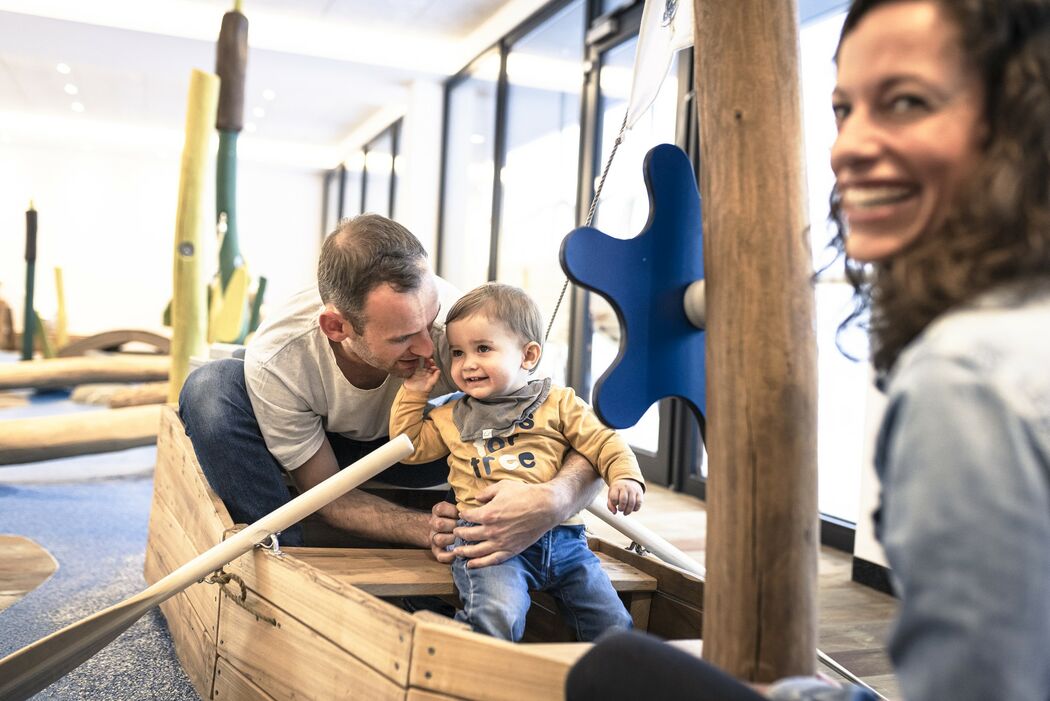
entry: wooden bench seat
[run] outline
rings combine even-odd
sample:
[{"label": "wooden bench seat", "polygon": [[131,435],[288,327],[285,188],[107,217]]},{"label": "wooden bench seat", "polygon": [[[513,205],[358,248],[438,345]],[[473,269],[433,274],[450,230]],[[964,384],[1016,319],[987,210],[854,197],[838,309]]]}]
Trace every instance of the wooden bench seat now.
[{"label": "wooden bench seat", "polygon": [[[417,549],[288,547],[286,552],[332,577],[379,597],[438,596],[455,603],[458,599],[450,566],[436,562],[428,551]],[[628,610],[637,629],[647,630],[653,595],[658,585],[656,578],[603,552],[593,551]],[[575,639],[556,613],[557,606],[552,597],[544,592],[532,592],[533,605],[529,625],[540,639],[555,640],[570,640]],[[533,638],[527,628],[526,640]]]},{"label": "wooden bench seat", "polygon": [[[434,561],[429,552],[421,549],[389,549],[288,547],[288,553],[333,577],[379,597],[434,595],[443,596],[456,594],[450,566]],[[604,553],[595,552],[617,592],[653,592],[658,588],[655,578]]]}]

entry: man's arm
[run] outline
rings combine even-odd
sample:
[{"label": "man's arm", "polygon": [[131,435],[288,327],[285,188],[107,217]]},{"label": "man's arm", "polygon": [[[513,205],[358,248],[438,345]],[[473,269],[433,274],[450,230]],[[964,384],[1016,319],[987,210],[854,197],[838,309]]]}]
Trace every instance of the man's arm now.
[{"label": "man's arm", "polygon": [[[354,489],[320,509],[317,513],[330,524],[364,538],[430,548],[430,514],[406,508],[387,501],[358,489]],[[297,469],[290,472],[294,483],[300,491],[305,491],[338,472],[339,467],[327,436],[318,451]]]},{"label": "man's arm", "polygon": [[499,482],[483,490],[477,498],[485,503],[480,507],[461,511],[462,517],[479,525],[456,528],[455,535],[477,543],[456,548],[455,554],[471,559],[467,566],[474,568],[497,564],[519,553],[537,540],[546,532],[587,506],[601,488],[601,481],[590,463],[578,453],[570,452],[555,478],[545,484],[531,485],[509,480]]}]

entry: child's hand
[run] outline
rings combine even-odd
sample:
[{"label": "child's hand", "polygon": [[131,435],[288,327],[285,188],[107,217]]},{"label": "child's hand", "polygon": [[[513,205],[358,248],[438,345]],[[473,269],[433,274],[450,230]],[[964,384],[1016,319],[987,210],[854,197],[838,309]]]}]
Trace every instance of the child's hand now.
[{"label": "child's hand", "polygon": [[609,488],[607,505],[611,513],[615,514],[618,510],[623,512],[625,516],[639,510],[643,502],[643,489],[640,483],[632,479],[619,479],[611,483]]},{"label": "child's hand", "polygon": [[440,372],[436,364],[432,358],[426,358],[420,364],[412,375],[404,381],[404,387],[409,391],[429,393],[435,386],[440,376]]}]

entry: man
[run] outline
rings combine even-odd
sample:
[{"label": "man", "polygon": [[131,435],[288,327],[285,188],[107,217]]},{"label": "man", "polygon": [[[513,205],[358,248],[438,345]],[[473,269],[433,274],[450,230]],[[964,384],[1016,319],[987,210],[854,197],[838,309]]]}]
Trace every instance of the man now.
[{"label": "man", "polygon": [[[301,292],[261,327],[247,348],[244,363],[231,359],[209,363],[189,375],[180,397],[180,414],[208,481],[227,506],[235,522],[251,523],[289,500],[284,471],[300,491],[307,490],[386,441],[390,407],[397,390],[423,359],[433,357],[447,371],[444,315],[459,293],[428,270],[425,249],[405,227],[379,215],[363,215],[343,222],[323,243],[318,266],[318,289]],[[504,481],[481,493],[482,507],[462,512],[461,517],[479,525],[455,529],[455,534],[474,543],[446,553],[454,538],[456,506],[441,501],[428,513],[409,509],[356,489],[319,510],[319,515],[330,524],[363,538],[430,548],[439,561],[448,562],[457,554],[471,559],[474,567],[502,562],[532,544],[542,534],[588,504],[600,485],[595,472],[581,456],[572,453],[555,480],[538,486]],[[379,475],[382,481],[401,486],[422,486],[444,483],[448,470],[443,460],[424,466],[396,466]],[[295,526],[280,536],[284,545],[302,545],[302,526]],[[445,374],[434,392],[435,396],[455,390]]]}]

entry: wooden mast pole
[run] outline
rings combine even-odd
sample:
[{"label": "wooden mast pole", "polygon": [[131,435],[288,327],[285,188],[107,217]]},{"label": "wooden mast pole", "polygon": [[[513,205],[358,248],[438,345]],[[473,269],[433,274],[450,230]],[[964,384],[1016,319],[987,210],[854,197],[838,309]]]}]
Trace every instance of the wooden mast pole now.
[{"label": "wooden mast pole", "polygon": [[807,224],[800,96],[797,6],[794,0],[694,0],[697,110],[699,116],[707,306],[708,421],[706,438],[709,455],[707,565],[704,622],[704,657],[737,677],[759,682],[814,671],[816,640],[816,565],[818,526],[816,503],[816,364],[811,254]]}]

